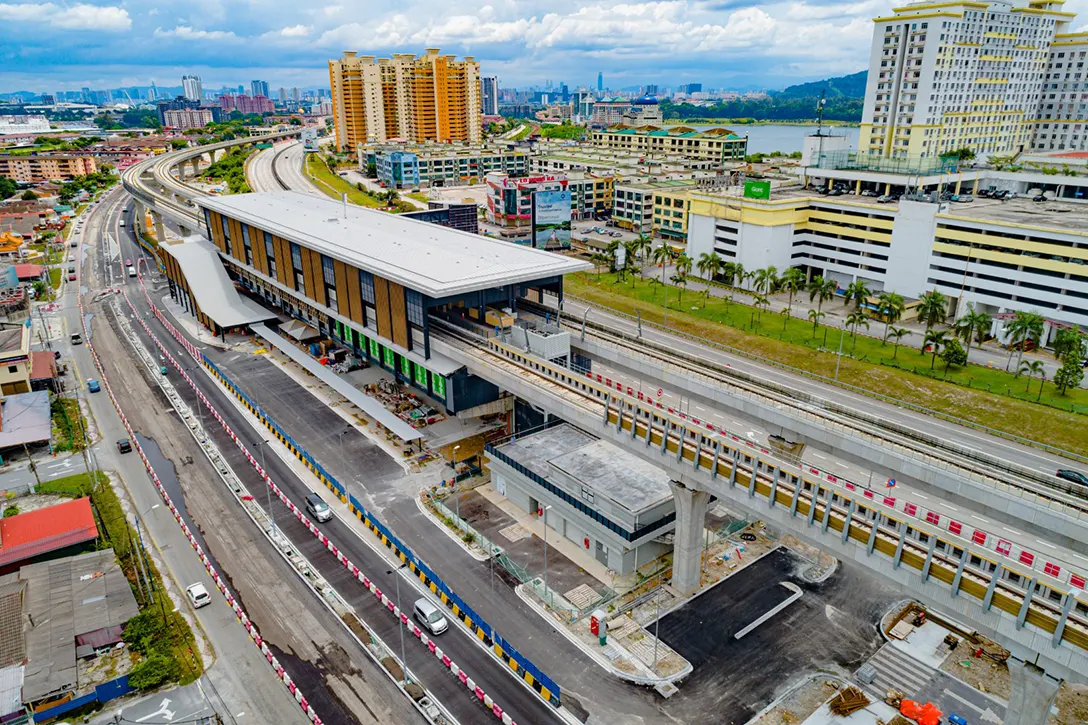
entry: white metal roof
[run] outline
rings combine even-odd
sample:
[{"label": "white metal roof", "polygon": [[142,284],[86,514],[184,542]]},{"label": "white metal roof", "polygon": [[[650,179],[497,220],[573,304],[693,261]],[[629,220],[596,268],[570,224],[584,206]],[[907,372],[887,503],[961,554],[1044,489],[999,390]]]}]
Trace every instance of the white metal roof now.
[{"label": "white metal roof", "polygon": [[435,298],[590,269],[591,265],[583,261],[540,250],[358,206],[296,192],[287,191],[198,198],[196,204],[232,217]]},{"label": "white metal roof", "polygon": [[200,237],[188,237],[181,243],[163,245],[159,248],[177,261],[199,308],[222,328],[229,328],[276,318],[276,314],[257,305],[239,294],[228,276],[218,255],[218,248]]}]

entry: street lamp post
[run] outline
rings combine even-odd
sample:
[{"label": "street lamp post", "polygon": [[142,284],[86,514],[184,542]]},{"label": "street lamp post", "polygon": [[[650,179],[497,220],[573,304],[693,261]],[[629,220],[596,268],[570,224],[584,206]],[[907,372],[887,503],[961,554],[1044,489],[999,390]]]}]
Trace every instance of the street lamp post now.
[{"label": "street lamp post", "polygon": [[547,519],[547,512],[552,506],[548,505],[543,508],[544,538],[544,585],[545,595],[548,597],[550,605],[550,591],[548,588],[548,558],[547,535],[548,528]]},{"label": "street lamp post", "polygon": [[658,655],[659,634],[660,614],[660,588],[659,586],[658,594],[655,598],[655,637],[654,648],[653,671],[657,675]]},{"label": "street lamp post", "polygon": [[270,442],[266,439],[263,439],[255,444],[261,452],[262,479],[266,487],[268,506],[268,515],[270,522],[270,533],[275,535],[276,531],[276,526],[272,504],[271,487],[269,484],[267,471],[265,463],[265,446]]},{"label": "street lamp post", "polygon": [[341,474],[346,479],[348,472],[347,470],[346,459],[344,455],[343,442],[343,436],[351,432],[353,430],[349,428],[337,434],[338,439],[341,462],[343,469]]},{"label": "street lamp post", "polygon": [[836,366],[835,370],[834,379],[836,381],[838,380],[840,363],[841,363],[842,351],[845,334],[845,327],[841,329],[839,349],[837,353]]},{"label": "street lamp post", "polygon": [[456,456],[460,446],[459,444],[453,447],[451,457],[452,459],[451,466],[453,470],[453,477],[452,482],[453,488],[453,492],[455,499],[456,515],[459,523],[460,522],[459,507],[459,497],[456,465],[457,461]]},{"label": "street lamp post", "polygon": [[[403,620],[398,620],[398,627],[400,635],[401,661],[403,673],[404,681],[408,683],[408,671],[406,659],[406,653],[404,641],[404,630],[405,626]],[[408,565],[402,563],[396,570],[387,572],[395,575],[396,597],[398,610],[403,614],[399,590],[399,583],[401,576],[401,570]]]}]

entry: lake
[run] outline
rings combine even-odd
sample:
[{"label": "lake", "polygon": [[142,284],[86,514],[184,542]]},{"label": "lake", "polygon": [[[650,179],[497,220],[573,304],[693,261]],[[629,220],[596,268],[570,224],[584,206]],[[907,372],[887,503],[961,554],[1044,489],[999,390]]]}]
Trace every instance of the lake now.
[{"label": "lake", "polygon": [[[724,123],[717,125],[692,125],[689,127],[700,130],[719,127],[729,128],[739,136],[748,136],[748,153],[768,153],[773,151],[792,152],[802,150],[805,136],[815,133],[819,127],[812,125],[793,125],[779,124],[757,125],[732,125]],[[859,127],[830,127],[830,132],[834,135],[846,135],[851,148],[856,148],[860,131]]]}]

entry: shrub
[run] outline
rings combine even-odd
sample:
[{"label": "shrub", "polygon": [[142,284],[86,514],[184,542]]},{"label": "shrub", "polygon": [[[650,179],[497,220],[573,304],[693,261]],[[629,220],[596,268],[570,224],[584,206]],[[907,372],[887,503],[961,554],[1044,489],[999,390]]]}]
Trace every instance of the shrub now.
[{"label": "shrub", "polygon": [[3,512],[3,518],[11,517],[19,514],[20,512],[18,506],[12,505],[5,508]]},{"label": "shrub", "polygon": [[165,625],[161,616],[150,611],[146,611],[130,619],[123,633],[122,638],[133,650],[145,654],[151,651],[162,639],[166,633]]},{"label": "shrub", "polygon": [[176,680],[179,675],[179,667],[177,662],[160,653],[153,653],[134,667],[130,673],[128,679],[129,684],[136,689],[150,689],[170,680]]}]

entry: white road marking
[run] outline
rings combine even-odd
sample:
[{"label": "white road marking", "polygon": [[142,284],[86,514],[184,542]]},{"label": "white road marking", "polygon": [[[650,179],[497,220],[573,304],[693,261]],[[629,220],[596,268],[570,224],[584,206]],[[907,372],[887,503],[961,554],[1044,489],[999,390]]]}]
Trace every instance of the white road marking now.
[{"label": "white road marking", "polygon": [[928,500],[928,497],[922,494],[916,492],[912,492],[912,495],[916,496],[923,499]]},{"label": "white road marking", "polygon": [[1023,536],[1024,534],[1008,527],[1003,526],[1002,529],[1011,533],[1018,536]]},{"label": "white road marking", "polygon": [[813,451],[813,455],[821,459],[827,460],[827,457],[819,453]]},{"label": "white road marking", "polygon": [[1038,539],[1036,539],[1037,542],[1043,546],[1045,546],[1052,549],[1057,550],[1057,547],[1053,545]]},{"label": "white road marking", "polygon": [[978,516],[973,514],[971,514],[971,518],[975,519],[984,523],[989,523],[987,519]]},{"label": "white road marking", "polygon": [[945,505],[944,503],[944,507],[952,511],[958,511],[958,509],[946,503]]}]

